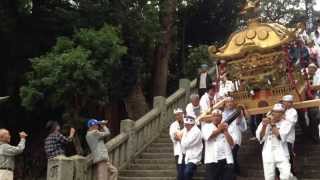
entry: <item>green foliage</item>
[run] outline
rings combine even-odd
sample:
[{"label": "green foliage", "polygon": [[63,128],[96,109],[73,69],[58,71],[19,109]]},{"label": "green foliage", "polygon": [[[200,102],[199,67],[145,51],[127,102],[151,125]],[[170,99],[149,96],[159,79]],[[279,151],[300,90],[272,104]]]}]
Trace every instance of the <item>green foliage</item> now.
[{"label": "green foliage", "polygon": [[201,64],[205,64],[209,65],[210,68],[213,64],[212,60],[210,60],[208,52],[208,46],[206,45],[199,45],[199,46],[191,48],[187,59],[186,65],[188,68],[186,69],[186,73],[187,77],[191,78],[191,79],[195,78],[198,74],[198,70]]},{"label": "green foliage", "polygon": [[305,0],[264,0],[260,2],[262,13],[262,17],[272,22],[276,22],[284,24],[290,24],[292,20],[296,20],[298,18],[302,17],[305,13],[301,6],[303,6],[305,2]]},{"label": "green foliage", "polygon": [[38,58],[32,59],[32,71],[26,74],[28,83],[20,88],[20,95],[22,99],[22,105],[27,108],[31,109],[41,102],[50,107],[56,107],[60,106],[67,107],[80,107],[85,106],[88,101],[109,101],[109,92],[112,87],[111,78],[113,69],[118,67],[122,56],[126,54],[126,47],[122,45],[122,42],[117,28],[107,25],[98,30],[88,29],[82,29],[74,34],[73,40],[65,37],[58,38],[57,42],[50,52]]}]

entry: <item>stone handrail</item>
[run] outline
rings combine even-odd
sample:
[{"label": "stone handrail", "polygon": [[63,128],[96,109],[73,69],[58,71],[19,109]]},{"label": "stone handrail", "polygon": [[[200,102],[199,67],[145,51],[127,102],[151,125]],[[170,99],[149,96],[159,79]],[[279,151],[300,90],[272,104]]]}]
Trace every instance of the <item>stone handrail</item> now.
[{"label": "stone handrail", "polygon": [[[168,127],[170,123],[174,120],[173,110],[176,108],[184,108],[188,103],[190,94],[197,93],[196,79],[191,82],[187,79],[181,79],[179,82],[179,88],[177,91],[167,98],[161,97],[159,96],[154,98],[153,109],[136,121],[128,119],[121,121],[120,130],[120,134],[115,137],[106,143],[109,152],[109,156],[111,163],[120,169],[124,168],[151,143],[157,138],[164,129]],[[55,159],[48,162],[47,180],[62,180],[67,176],[60,175],[58,174],[65,172],[67,173],[74,172],[73,177],[79,177],[76,180],[94,180],[94,175],[92,165],[90,162],[90,155],[82,159],[78,157],[68,159]],[[56,172],[57,176],[49,177],[53,170]],[[72,178],[69,180],[74,180],[76,178]],[[64,170],[68,168],[68,172]],[[210,73],[214,72],[211,69]],[[62,176],[62,179],[58,178]]]},{"label": "stone handrail", "polygon": [[125,168],[131,160],[145,150],[145,148],[157,138],[163,130],[164,128],[168,127],[169,123],[174,120],[173,113],[174,108],[184,108],[189,98],[190,92],[190,88],[191,84],[189,80],[185,79],[181,79],[179,84],[180,88],[173,94],[167,98],[161,97],[154,97],[154,103],[153,108],[149,112],[139,119],[135,121],[129,119],[121,121],[120,130],[120,134],[114,138],[106,144],[109,149],[109,154],[111,162],[120,169]]}]

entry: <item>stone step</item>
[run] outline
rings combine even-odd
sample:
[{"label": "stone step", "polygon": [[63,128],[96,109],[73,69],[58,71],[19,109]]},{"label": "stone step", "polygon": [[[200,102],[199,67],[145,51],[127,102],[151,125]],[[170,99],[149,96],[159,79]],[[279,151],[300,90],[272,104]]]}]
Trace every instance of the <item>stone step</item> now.
[{"label": "stone step", "polygon": [[133,163],[140,164],[175,164],[175,160],[172,158],[168,158],[164,159],[135,159],[134,158]]},{"label": "stone step", "polygon": [[[168,130],[166,130],[142,153],[135,159],[131,163],[126,170],[121,170],[119,180],[175,180],[176,170],[175,160],[173,156],[173,146],[170,139]],[[296,170],[298,174],[299,180],[320,180],[320,145],[313,144],[306,138],[300,135],[301,131],[296,130],[296,135],[297,134],[295,150],[297,154],[296,165]],[[248,131],[243,134],[243,143],[239,152],[239,158],[242,176],[237,178],[237,180],[264,180],[261,150],[261,146],[258,141],[252,141],[248,139],[252,137],[250,132]],[[198,166],[196,175],[194,180],[204,180],[205,170],[203,165]]]}]

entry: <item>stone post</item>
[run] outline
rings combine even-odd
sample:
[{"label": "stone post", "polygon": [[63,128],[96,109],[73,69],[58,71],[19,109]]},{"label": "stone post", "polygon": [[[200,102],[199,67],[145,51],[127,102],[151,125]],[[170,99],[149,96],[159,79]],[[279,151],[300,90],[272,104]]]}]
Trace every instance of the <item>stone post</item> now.
[{"label": "stone post", "polygon": [[48,160],[47,173],[47,180],[73,180],[74,171],[74,167],[73,160],[69,158],[61,156],[51,159]]},{"label": "stone post", "polygon": [[191,94],[190,93],[190,80],[188,79],[180,79],[179,82],[179,88],[182,88],[186,90],[186,95],[185,99],[184,106],[189,102],[189,98]]},{"label": "stone post", "polygon": [[69,158],[72,159],[74,164],[74,179],[72,180],[88,180],[86,176],[88,172],[88,166],[86,158],[78,155],[76,155]]},{"label": "stone post", "polygon": [[[134,131],[135,121],[134,121],[130,119],[124,119],[126,120],[122,120],[120,126],[120,133],[127,133],[129,136],[128,144],[125,150],[125,153],[126,159],[129,163],[132,160],[135,154],[137,146],[137,137]],[[121,155],[122,157],[122,154]]]},{"label": "stone post", "polygon": [[166,102],[166,98],[161,96],[156,96],[155,98],[154,96],[153,107],[155,108],[159,108],[161,113],[160,123],[159,132],[158,132],[159,134],[161,130],[166,126],[167,126],[168,121],[167,118],[167,111]]}]

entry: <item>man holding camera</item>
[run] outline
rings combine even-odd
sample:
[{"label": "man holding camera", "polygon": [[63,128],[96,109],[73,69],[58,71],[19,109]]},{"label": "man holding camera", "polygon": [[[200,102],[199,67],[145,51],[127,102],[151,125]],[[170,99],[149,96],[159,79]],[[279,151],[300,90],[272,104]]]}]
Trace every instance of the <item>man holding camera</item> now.
[{"label": "man holding camera", "polygon": [[49,133],[45,140],[45,144],[44,146],[46,154],[48,159],[51,159],[58,156],[65,156],[65,146],[69,143],[71,143],[75,134],[75,130],[74,128],[70,128],[69,135],[70,136],[66,137],[60,132],[60,128],[61,130],[59,123],[56,121],[48,121],[46,125],[46,127]]},{"label": "man holding camera", "polygon": [[16,146],[12,146],[9,144],[11,140],[10,132],[8,130],[4,129],[0,129],[0,179],[3,180],[13,180],[13,176],[14,166],[15,165],[14,161],[14,157],[22,153],[25,147],[26,137],[28,136],[25,132],[21,132],[19,133],[20,139],[20,143]]},{"label": "man holding camera", "polygon": [[105,138],[110,135],[110,131],[107,127],[107,121],[98,121],[95,119],[90,119],[87,124],[88,128],[89,128],[86,135],[86,140],[88,144],[92,154],[94,167],[97,180],[117,180],[118,178],[118,172],[117,168],[113,166],[109,160],[108,151],[104,142]]}]

